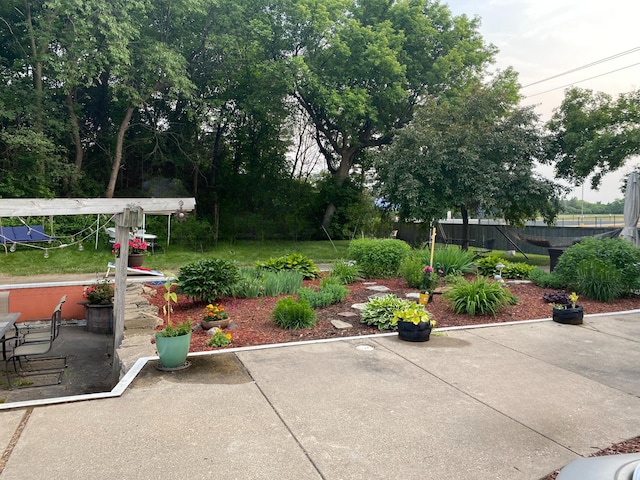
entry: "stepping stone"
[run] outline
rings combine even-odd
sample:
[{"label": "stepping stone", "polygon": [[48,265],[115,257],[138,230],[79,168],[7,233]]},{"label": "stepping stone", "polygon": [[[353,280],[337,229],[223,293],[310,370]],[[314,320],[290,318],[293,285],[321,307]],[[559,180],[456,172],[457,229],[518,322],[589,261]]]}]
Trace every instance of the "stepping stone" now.
[{"label": "stepping stone", "polygon": [[351,306],[351,308],[358,310],[362,310],[364,309],[366,304],[364,303],[356,303]]},{"label": "stepping stone", "polygon": [[353,312],[341,312],[336,315],[343,317],[356,317],[359,315]]},{"label": "stepping stone", "polygon": [[369,290],[377,291],[381,292],[386,291],[390,291],[390,289],[388,287],[380,285],[374,285],[376,286],[371,286],[365,287]]},{"label": "stepping stone", "polygon": [[337,329],[347,329],[352,328],[352,324],[339,320],[331,320],[331,324]]},{"label": "stepping stone", "polygon": [[406,298],[417,299],[421,298],[420,297],[420,294],[416,292],[411,292],[406,294]]},{"label": "stepping stone", "polygon": [[376,282],[363,282],[363,285],[376,285]]},{"label": "stepping stone", "polygon": [[383,293],[377,293],[369,296],[368,297],[369,300],[380,297],[383,297],[389,294]]}]

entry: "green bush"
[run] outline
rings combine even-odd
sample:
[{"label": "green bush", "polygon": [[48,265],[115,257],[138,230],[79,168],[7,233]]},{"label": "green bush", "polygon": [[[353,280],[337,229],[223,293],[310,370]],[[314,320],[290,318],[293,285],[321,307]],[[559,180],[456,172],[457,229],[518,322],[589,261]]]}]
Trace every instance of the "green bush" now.
[{"label": "green bush", "polygon": [[301,300],[297,301],[292,297],[286,297],[278,301],[272,312],[272,317],[276,325],[285,329],[312,328],[316,323],[316,317],[315,312],[306,300]]},{"label": "green bush", "polygon": [[534,267],[528,275],[528,279],[538,286],[542,288],[562,289],[566,287],[566,285],[554,272],[548,273],[538,267]]},{"label": "green bush", "polygon": [[576,272],[575,284],[576,290],[579,294],[584,295],[591,299],[604,302],[610,302],[623,295],[624,288],[621,270],[613,268],[607,263],[597,259],[592,260],[584,260],[578,266]]},{"label": "green bush", "polygon": [[241,267],[238,281],[231,287],[231,296],[238,298],[256,298],[264,295],[264,285],[261,279],[261,272],[251,267]]},{"label": "green bush", "polygon": [[401,261],[408,255],[411,250],[410,246],[403,241],[390,239],[362,239],[352,241],[349,246],[348,253],[348,257],[356,261],[362,275],[367,278],[389,278],[397,276]]},{"label": "green bush", "polygon": [[301,254],[291,254],[275,258],[271,258],[265,261],[257,262],[253,266],[257,268],[273,271],[292,270],[301,273],[306,279],[313,279],[320,275],[320,271],[313,261]]},{"label": "green bush", "polygon": [[265,296],[275,296],[285,294],[292,294],[297,292],[302,287],[303,281],[303,274],[297,271],[282,270],[280,271],[264,271],[261,277],[261,282],[263,283]]},{"label": "green bush", "polygon": [[395,328],[392,323],[395,312],[404,310],[410,308],[415,302],[399,298],[393,294],[382,295],[371,299],[365,304],[364,308],[361,312],[361,322],[372,326],[376,326],[380,330],[385,330]]},{"label": "green bush", "polygon": [[407,283],[410,288],[420,288],[423,275],[422,271],[425,265],[420,255],[414,252],[403,259],[400,265],[399,274]]},{"label": "green bush", "polygon": [[238,267],[233,262],[215,258],[213,259],[204,259],[186,265],[180,268],[178,278],[178,292],[183,294],[190,298],[207,302],[212,304],[216,299],[230,294],[233,286],[240,278]]},{"label": "green bush", "polygon": [[434,250],[434,257],[433,266],[436,271],[442,271],[442,275],[449,275],[451,274],[458,275],[471,272],[475,256],[473,252],[469,251],[465,251],[454,245],[450,245],[443,248],[438,248]]},{"label": "green bush", "polygon": [[529,274],[537,267],[520,262],[516,263],[508,261],[496,255],[482,258],[476,261],[476,266],[480,274],[484,276],[488,276],[492,277],[498,273],[496,265],[501,262],[504,266],[502,273],[502,278],[511,279],[525,279],[529,278]]},{"label": "green bush", "polygon": [[356,262],[340,260],[333,264],[332,269],[330,276],[336,279],[343,284],[349,284],[355,282],[356,278],[360,275],[359,268]]},{"label": "green bush", "polygon": [[333,304],[341,302],[345,299],[349,292],[345,285],[328,283],[324,285],[321,289],[317,290],[310,288],[300,288],[298,291],[298,298],[301,299],[306,300],[313,309],[323,308]]},{"label": "green bush", "polygon": [[577,293],[587,295],[587,292],[581,292],[576,282],[577,278],[576,273],[579,265],[584,261],[591,261],[598,260],[605,263],[610,270],[617,270],[619,275],[621,287],[620,296],[640,288],[640,271],[638,265],[640,261],[640,251],[632,243],[620,238],[610,239],[603,239],[587,238],[569,248],[560,256],[553,272],[568,286],[575,289]]},{"label": "green bush", "polygon": [[514,305],[518,303],[517,298],[505,287],[501,283],[489,280],[483,277],[480,277],[473,281],[461,281],[444,294],[445,299],[450,303],[455,313],[459,314],[466,313],[472,316],[490,314],[495,316],[498,311],[509,305]]}]

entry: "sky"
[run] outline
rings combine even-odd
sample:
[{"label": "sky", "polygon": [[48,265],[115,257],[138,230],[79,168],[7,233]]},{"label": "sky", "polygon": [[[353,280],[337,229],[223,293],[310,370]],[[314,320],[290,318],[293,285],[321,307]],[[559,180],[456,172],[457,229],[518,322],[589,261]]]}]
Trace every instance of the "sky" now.
[{"label": "sky", "polygon": [[[584,0],[443,0],[455,15],[465,14],[471,17],[478,16],[482,22],[480,31],[484,39],[500,49],[496,57],[496,67],[502,69],[511,66],[519,73],[520,84],[524,86],[595,62],[640,47],[640,0],[610,0],[606,1]],[[639,50],[579,71],[524,88],[520,92],[526,96],[521,105],[535,105],[543,121],[547,121],[564,98],[564,90],[572,86],[603,92],[613,96],[640,88],[640,48]],[[607,203],[624,197],[619,188],[621,183],[636,164],[640,164],[640,157],[628,159],[624,167],[605,176],[598,191],[591,190],[589,179],[585,186],[575,188],[568,196],[594,203]],[[538,172],[553,179],[553,170],[549,167],[541,167]]]}]

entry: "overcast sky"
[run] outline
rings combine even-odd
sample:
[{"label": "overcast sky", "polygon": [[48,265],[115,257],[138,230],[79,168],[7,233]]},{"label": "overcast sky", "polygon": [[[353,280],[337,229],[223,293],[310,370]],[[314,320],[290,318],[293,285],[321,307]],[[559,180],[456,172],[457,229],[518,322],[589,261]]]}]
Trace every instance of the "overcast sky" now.
[{"label": "overcast sky", "polygon": [[[640,0],[610,0],[606,1],[580,0],[444,0],[455,15],[479,16],[482,20],[481,33],[486,41],[498,47],[497,68],[513,67],[519,74],[519,79],[522,86],[640,47]],[[640,88],[640,49],[616,59],[538,84],[523,88],[522,93],[527,97],[522,104],[535,106],[545,122],[564,99],[564,89],[571,85],[615,95]],[[620,182],[640,160],[636,157],[627,161],[625,167],[605,177],[599,191],[591,191],[588,180],[584,190],[584,201],[608,203],[623,196],[619,188]],[[568,196],[582,198],[582,188],[577,188]],[[540,171],[550,178],[553,174],[551,169]]]}]

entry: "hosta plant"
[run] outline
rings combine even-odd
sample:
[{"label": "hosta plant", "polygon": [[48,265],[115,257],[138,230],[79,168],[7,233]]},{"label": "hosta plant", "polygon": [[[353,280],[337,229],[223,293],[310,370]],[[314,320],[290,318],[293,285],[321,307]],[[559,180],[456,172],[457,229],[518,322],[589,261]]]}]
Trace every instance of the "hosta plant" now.
[{"label": "hosta plant", "polygon": [[396,326],[399,321],[409,322],[417,325],[424,322],[424,323],[429,322],[432,328],[436,322],[432,318],[432,314],[425,309],[424,305],[420,305],[413,302],[410,306],[394,313],[391,324]]},{"label": "hosta plant", "polygon": [[361,312],[361,322],[369,325],[376,326],[380,330],[386,330],[394,328],[393,320],[395,312],[404,310],[410,308],[417,303],[412,301],[399,298],[393,294],[384,295],[372,298],[365,304],[364,308]]}]

